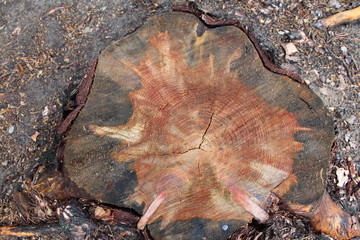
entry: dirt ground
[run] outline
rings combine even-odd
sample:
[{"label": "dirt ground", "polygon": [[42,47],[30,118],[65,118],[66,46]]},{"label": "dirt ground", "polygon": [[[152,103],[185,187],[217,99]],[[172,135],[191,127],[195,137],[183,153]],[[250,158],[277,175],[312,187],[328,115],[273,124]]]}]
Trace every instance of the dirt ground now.
[{"label": "dirt ground", "polygon": [[[102,50],[112,42],[132,32],[142,25],[148,17],[168,11],[175,5],[187,3],[180,0],[135,1],[125,0],[104,1],[96,0],[83,1],[45,0],[2,0],[0,4],[0,133],[0,225],[6,225],[39,223],[51,219],[53,210],[51,205],[41,208],[36,207],[45,201],[29,190],[43,167],[54,162],[58,142],[56,134],[56,130],[64,112],[73,101],[73,94],[84,76],[92,61],[96,59]],[[359,154],[360,120],[359,108],[360,64],[360,20],[333,27],[326,30],[320,29],[315,26],[318,20],[336,13],[359,6],[359,1],[324,0],[316,1],[301,0],[239,1],[215,1],[195,1],[199,8],[215,17],[223,19],[237,19],[254,34],[276,65],[298,73],[314,92],[318,94],[334,116],[336,137],[331,170],[328,180],[328,190],[333,199],[353,215],[360,217],[360,158]],[[293,238],[312,239],[330,239],[318,233],[314,233],[305,220],[294,221],[287,213],[275,216],[273,225],[262,231],[253,231],[253,238],[260,237],[270,239]],[[296,53],[285,52],[286,43],[294,43]],[[59,239],[55,236],[48,239]]]}]

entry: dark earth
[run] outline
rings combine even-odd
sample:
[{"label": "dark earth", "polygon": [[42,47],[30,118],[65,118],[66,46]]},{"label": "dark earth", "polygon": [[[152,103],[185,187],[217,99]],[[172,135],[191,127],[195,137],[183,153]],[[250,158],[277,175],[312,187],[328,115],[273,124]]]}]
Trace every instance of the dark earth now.
[{"label": "dark earth", "polygon": [[[82,81],[91,64],[110,43],[136,30],[151,16],[170,11],[172,6],[188,3],[180,0],[136,1],[103,1],[25,0],[5,1],[0,2],[0,37],[1,47],[0,92],[0,225],[8,226],[15,225],[40,224],[56,220],[54,212],[59,200],[43,197],[33,188],[43,170],[50,165],[60,165],[56,160],[56,153],[61,140],[56,133],[61,120],[72,108],[78,84]],[[199,9],[219,19],[237,19],[253,33],[276,65],[299,74],[309,87],[320,96],[334,116],[336,139],[333,150],[332,166],[329,175],[327,189],[333,199],[352,215],[360,218],[360,158],[359,154],[360,118],[359,110],[360,62],[360,24],[359,20],[324,29],[316,28],[316,22],[320,19],[359,6],[359,1],[342,1],[338,0],[322,1],[292,1],[275,0],[271,1],[196,1]],[[239,229],[237,236],[242,239],[331,239],[326,236],[316,232],[309,226],[307,219],[295,216],[275,204],[270,208],[271,220],[266,226],[260,226],[254,223]],[[18,238],[20,239],[68,239],[63,233],[43,237]],[[285,43],[293,43],[296,51],[292,53],[284,50],[291,45]],[[2,239],[18,239],[5,237]]]}]

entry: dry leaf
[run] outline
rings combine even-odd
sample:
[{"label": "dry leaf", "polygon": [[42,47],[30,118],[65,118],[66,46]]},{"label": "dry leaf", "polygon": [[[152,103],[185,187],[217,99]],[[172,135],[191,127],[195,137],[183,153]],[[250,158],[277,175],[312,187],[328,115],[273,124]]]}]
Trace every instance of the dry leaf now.
[{"label": "dry leaf", "polygon": [[36,131],[31,137],[31,138],[35,143],[37,139],[37,138],[40,134],[40,133]]}]

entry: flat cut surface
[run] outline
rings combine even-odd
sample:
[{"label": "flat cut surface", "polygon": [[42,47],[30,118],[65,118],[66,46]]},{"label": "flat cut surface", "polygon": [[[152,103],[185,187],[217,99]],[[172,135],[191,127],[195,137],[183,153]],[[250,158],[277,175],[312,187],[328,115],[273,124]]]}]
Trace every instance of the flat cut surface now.
[{"label": "flat cut surface", "polygon": [[[305,205],[312,204],[322,196],[329,163],[329,155],[332,142],[332,121],[319,98],[306,87],[285,76],[278,75],[264,68],[256,50],[243,32],[234,27],[207,28],[194,16],[181,13],[169,13],[151,19],[141,28],[134,33],[112,44],[101,54],[93,86],[87,102],[71,129],[66,146],[64,162],[71,179],[97,200],[132,208],[142,213],[160,193],[166,193],[165,199],[150,220],[150,229],[154,239],[173,239],[180,236],[186,239],[217,239],[225,238],[244,221],[249,221],[255,213],[248,209],[253,204],[265,209],[265,200],[271,191],[283,196],[290,203]],[[221,228],[225,225],[230,226],[226,231]]]}]

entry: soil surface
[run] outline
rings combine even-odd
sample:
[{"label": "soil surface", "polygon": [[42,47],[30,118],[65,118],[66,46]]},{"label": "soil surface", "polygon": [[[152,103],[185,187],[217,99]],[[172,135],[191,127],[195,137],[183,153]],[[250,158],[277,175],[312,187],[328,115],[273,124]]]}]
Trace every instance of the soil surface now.
[{"label": "soil surface", "polygon": [[[57,199],[46,199],[32,189],[41,173],[47,165],[57,164],[55,156],[60,141],[56,131],[62,118],[71,110],[78,85],[84,77],[91,64],[99,55],[102,50],[112,42],[136,30],[151,16],[170,11],[172,6],[187,3],[179,0],[136,1],[124,0],[105,1],[95,0],[86,1],[44,0],[5,0],[0,3],[0,139],[0,225],[38,224],[53,221]],[[196,1],[198,8],[220,19],[237,19],[253,33],[276,65],[298,73],[314,92],[318,94],[334,116],[336,138],[333,151],[332,167],[328,179],[328,191],[335,201],[351,214],[360,217],[360,158],[359,154],[360,120],[359,108],[360,64],[360,20],[325,29],[316,28],[316,22],[320,19],[342,11],[354,8],[360,5],[359,1],[324,0],[318,1],[295,0],[291,1],[276,0],[268,1],[215,1]],[[272,223],[265,226],[251,224],[242,228],[238,232],[243,239],[329,239],[328,237],[313,231],[306,219],[294,215],[274,205],[271,209],[272,215]],[[47,236],[47,239],[67,239],[61,235]],[[28,239],[46,239],[43,237],[33,238]]]}]

